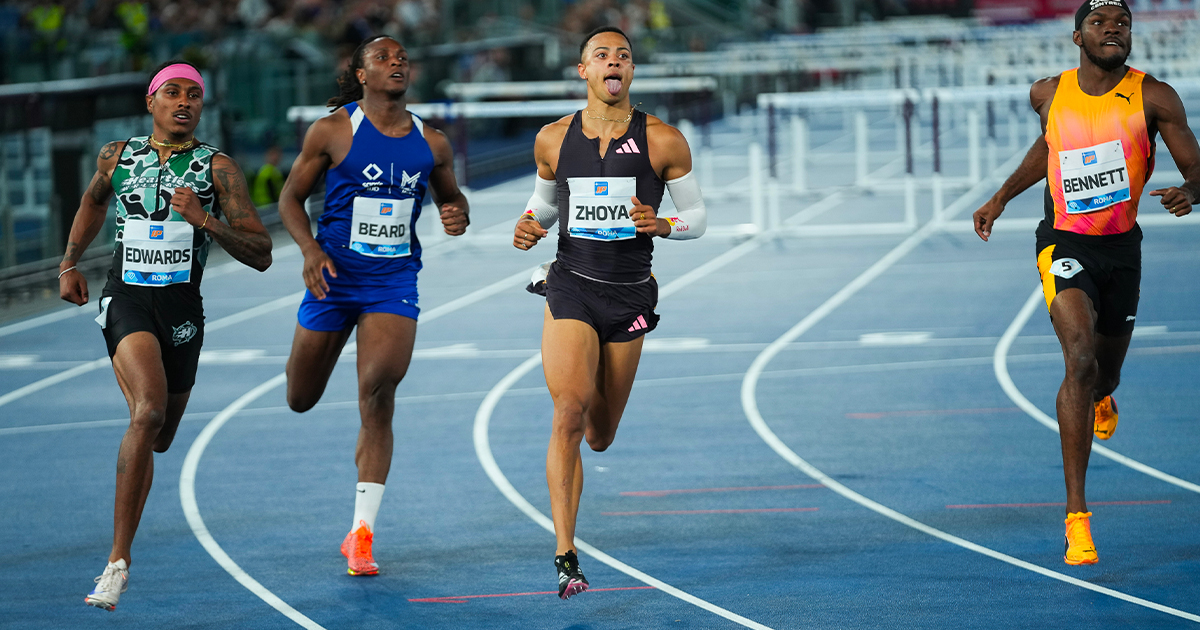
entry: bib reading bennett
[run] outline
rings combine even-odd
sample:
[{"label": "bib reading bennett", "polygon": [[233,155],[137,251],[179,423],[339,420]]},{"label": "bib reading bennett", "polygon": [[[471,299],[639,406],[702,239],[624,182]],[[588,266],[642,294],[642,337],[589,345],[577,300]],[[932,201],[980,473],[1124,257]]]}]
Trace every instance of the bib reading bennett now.
[{"label": "bib reading bennett", "polygon": [[351,149],[341,162],[327,171],[325,208],[320,218],[316,240],[333,261],[338,271],[338,278],[326,278],[332,291],[337,292],[335,285],[410,287],[415,292],[417,273],[421,267],[419,242],[413,230],[419,215],[430,173],[434,166],[434,157],[424,137],[422,120],[413,114],[411,131],[403,137],[395,138],[384,135],[374,127],[356,102],[344,106],[350,117],[353,133]]},{"label": "bib reading bennett", "polygon": [[1146,122],[1142,97],[1144,73],[1130,68],[1115,88],[1100,96],[1091,96],[1079,89],[1077,69],[1062,73],[1049,111],[1045,137],[1048,149],[1047,182],[1045,218],[1037,228],[1038,265],[1048,309],[1058,294],[1076,287],[1087,293],[1097,314],[1096,332],[1117,337],[1131,333],[1135,323],[1140,282],[1140,253],[1141,231],[1136,222],[1139,198],[1154,166],[1154,146]]},{"label": "bib reading bennett", "polygon": [[1145,184],[1153,171],[1154,147],[1147,128],[1142,99],[1143,72],[1130,68],[1120,83],[1112,91],[1100,96],[1089,96],[1078,87],[1077,69],[1062,73],[1049,111],[1045,138],[1048,148],[1046,221],[1052,229],[1082,235],[1112,235],[1129,233],[1136,225],[1138,202]]}]

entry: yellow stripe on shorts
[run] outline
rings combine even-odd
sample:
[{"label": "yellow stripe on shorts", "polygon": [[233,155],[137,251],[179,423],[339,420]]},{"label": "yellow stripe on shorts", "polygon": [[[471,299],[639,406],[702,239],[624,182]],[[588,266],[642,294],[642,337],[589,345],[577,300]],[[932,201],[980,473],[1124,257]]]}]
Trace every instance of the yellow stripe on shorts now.
[{"label": "yellow stripe on shorts", "polygon": [[1042,283],[1043,290],[1048,311],[1056,295],[1056,285],[1055,276],[1050,273],[1050,268],[1053,262],[1053,255],[1056,245],[1052,244],[1043,249],[1038,255],[1037,260],[1037,264]]}]

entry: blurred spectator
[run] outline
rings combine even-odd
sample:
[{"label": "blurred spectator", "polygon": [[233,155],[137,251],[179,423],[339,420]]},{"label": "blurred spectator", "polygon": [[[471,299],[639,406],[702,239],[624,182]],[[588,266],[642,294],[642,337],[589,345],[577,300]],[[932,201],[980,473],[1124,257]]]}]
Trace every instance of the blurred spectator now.
[{"label": "blurred spectator", "polygon": [[253,181],[251,193],[252,201],[256,206],[261,207],[278,201],[285,179],[283,174],[278,167],[281,157],[281,151],[278,146],[272,145],[267,150],[264,156],[264,163],[259,169]]},{"label": "blurred spectator", "polygon": [[473,82],[489,82],[508,81],[512,80],[510,68],[510,56],[507,49],[501,48],[483,52],[475,55],[475,63],[468,79]]},{"label": "blurred spectator", "polygon": [[120,40],[122,45],[131,56],[133,70],[140,70],[147,65],[147,58],[149,27],[150,20],[149,7],[144,2],[126,1],[116,5],[114,13],[119,20],[122,32]]}]

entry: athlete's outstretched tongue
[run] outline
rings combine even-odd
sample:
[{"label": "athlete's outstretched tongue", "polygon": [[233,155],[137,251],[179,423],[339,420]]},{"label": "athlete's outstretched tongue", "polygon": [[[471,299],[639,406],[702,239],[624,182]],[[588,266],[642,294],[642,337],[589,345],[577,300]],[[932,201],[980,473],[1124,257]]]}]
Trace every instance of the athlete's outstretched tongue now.
[{"label": "athlete's outstretched tongue", "polygon": [[605,81],[606,86],[611,95],[617,95],[620,91],[622,86],[622,82],[618,79],[608,78]]}]

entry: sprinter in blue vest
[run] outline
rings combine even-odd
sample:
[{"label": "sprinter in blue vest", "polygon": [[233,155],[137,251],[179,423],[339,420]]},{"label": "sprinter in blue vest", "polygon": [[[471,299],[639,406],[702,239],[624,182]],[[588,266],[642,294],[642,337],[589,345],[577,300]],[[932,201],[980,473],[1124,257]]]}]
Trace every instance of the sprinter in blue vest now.
[{"label": "sprinter in blue vest", "polygon": [[[555,409],[546,468],[557,545],[556,558],[560,598],[567,599],[589,588],[579,565],[573,538],[584,479],[580,449],[583,438],[594,451],[605,451],[613,441],[634,381],[645,334],[657,327],[657,284],[650,270],[655,237],[686,240],[701,236],[706,228],[706,211],[686,140],[678,130],[630,105],[629,89],[634,70],[630,40],[616,27],[600,27],[583,38],[578,75],[588,83],[587,108],[544,127],[535,139],[536,188],[515,228],[513,245],[524,252],[535,246],[557,220],[559,227],[557,259],[535,278],[530,290],[546,295],[542,348],[543,369]],[[664,191],[669,192],[676,207],[673,213],[658,214]]]},{"label": "sprinter in blue vest", "polygon": [[[291,354],[287,364],[287,402],[294,411],[305,412],[318,402],[351,331],[357,326],[358,393],[361,423],[355,456],[358,473],[353,526],[341,545],[351,575],[377,575],[379,568],[372,555],[373,531],[393,453],[392,420],[396,387],[407,371],[414,345],[418,314],[417,274],[421,266],[419,241],[413,231],[428,186],[437,205],[445,232],[453,236],[463,235],[468,224],[468,202],[455,181],[451,145],[440,131],[426,126],[405,108],[410,69],[406,49],[391,37],[381,36],[366,40],[354,51],[348,70],[339,78],[340,94],[328,102],[336,110],[312,124],[282,192],[278,208],[284,224],[304,254],[303,279],[308,290],[300,306]],[[303,204],[323,174],[326,181],[325,205],[315,239]]]}]

